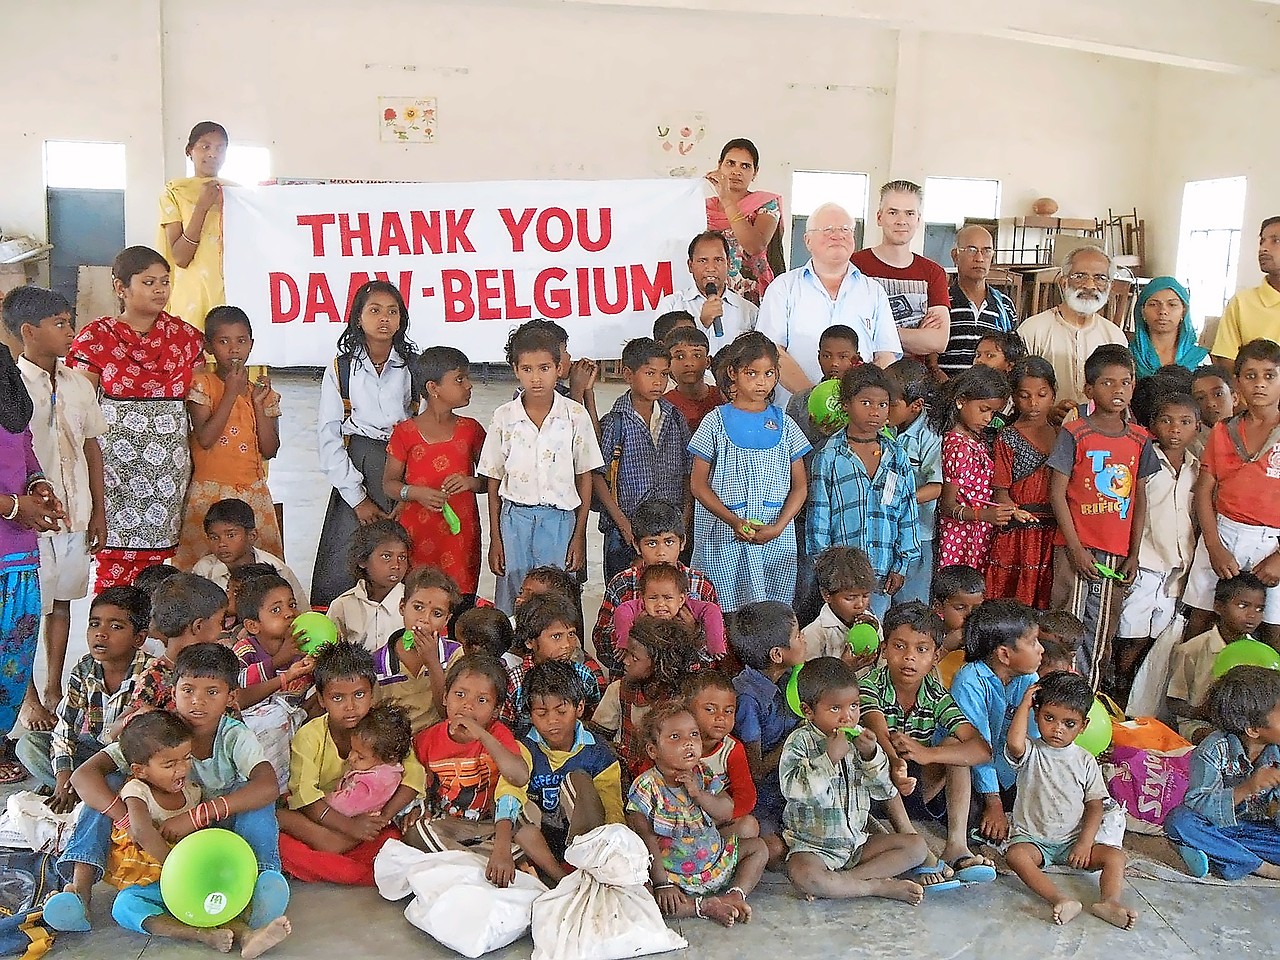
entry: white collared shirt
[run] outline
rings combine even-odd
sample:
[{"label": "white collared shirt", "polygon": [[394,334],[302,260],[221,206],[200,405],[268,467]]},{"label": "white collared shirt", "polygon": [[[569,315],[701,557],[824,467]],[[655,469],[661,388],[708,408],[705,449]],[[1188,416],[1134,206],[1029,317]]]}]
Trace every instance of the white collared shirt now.
[{"label": "white collared shirt", "polygon": [[[261,549],[253,548],[253,563],[265,563],[275,568],[281,577],[289,583],[293,590],[297,607],[300,612],[305,611],[310,607],[308,596],[293,572],[283,560]],[[213,554],[207,554],[194,564],[191,571],[195,575],[202,576],[212,581],[225,590],[230,580],[230,569]]]},{"label": "white collared shirt", "polygon": [[66,511],[68,531],[87,531],[92,511],[92,496],[84,447],[86,440],[103,436],[107,431],[96,390],[91,381],[77,370],[67,367],[62,358],[56,361],[54,379],[43,369],[20,355],[16,362],[33,404],[31,427],[34,450],[45,476]]},{"label": "white collared shirt", "polygon": [[582,405],[555,393],[550,410],[540,429],[529,419],[521,397],[496,408],[476,468],[476,474],[500,481],[499,494],[502,500],[528,506],[544,505],[572,511],[581,504],[576,485],[576,477],[605,465],[589,414]]},{"label": "white collared shirt", "polygon": [[834,324],[846,324],[858,334],[858,352],[864,362],[871,362],[876,353],[889,353],[901,358],[902,347],[887,295],[882,286],[850,264],[835,299],[826,291],[810,260],[802,266],[782,274],[771,282],[761,303],[757,329],[787,351],[813,383],[821,382],[822,375],[817,359],[819,341],[824,330]]},{"label": "white collared shirt", "polygon": [[353,434],[383,441],[389,439],[393,426],[411,416],[412,388],[409,368],[394,350],[380,376],[364,354],[353,358],[349,386],[351,416],[346,419],[335,366],[332,362],[325,368],[317,411],[319,460],[328,481],[353,509],[367,497],[362,476],[352,463],[345,447],[344,438]]},{"label": "white collared shirt", "polygon": [[337,628],[339,639],[352,641],[373,652],[385,644],[394,632],[403,629],[404,622],[400,607],[404,594],[404,583],[398,583],[381,602],[372,601],[368,595],[366,582],[362,579],[351,589],[337,597],[329,607],[327,614]]},{"label": "white collared shirt", "polygon": [[682,310],[690,313],[699,329],[703,329],[711,343],[711,353],[732,341],[741,333],[756,329],[759,308],[731,289],[723,294],[723,313],[721,319],[722,335],[717,335],[714,326],[703,327],[699,317],[708,297],[694,285],[685,289],[676,291],[663,297],[658,303],[656,317],[668,312]]}]

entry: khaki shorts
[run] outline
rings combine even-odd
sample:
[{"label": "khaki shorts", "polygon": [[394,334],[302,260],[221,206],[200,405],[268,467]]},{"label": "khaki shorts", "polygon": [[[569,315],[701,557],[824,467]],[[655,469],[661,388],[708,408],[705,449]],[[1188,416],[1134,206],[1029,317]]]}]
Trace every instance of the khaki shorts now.
[{"label": "khaki shorts", "polygon": [[87,533],[83,531],[39,536],[38,540],[40,555],[39,577],[42,602],[42,612],[46,615],[51,612],[55,601],[72,601],[81,599],[88,594],[90,555],[87,548]]}]

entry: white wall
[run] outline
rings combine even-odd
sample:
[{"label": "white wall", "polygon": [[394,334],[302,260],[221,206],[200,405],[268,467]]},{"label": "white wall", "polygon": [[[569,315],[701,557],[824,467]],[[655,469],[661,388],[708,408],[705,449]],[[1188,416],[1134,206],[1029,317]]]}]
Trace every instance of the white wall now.
[{"label": "white wall", "polygon": [[[57,37],[54,58],[45,44],[7,44],[8,63],[0,84],[0,145],[9,175],[0,181],[0,226],[43,235],[42,141],[54,137],[125,140],[129,163],[128,236],[132,243],[154,241],[155,199],[165,177],[182,176],[185,133],[196,120],[217,119],[241,142],[271,146],[276,175],[437,180],[654,176],[671,161],[657,146],[656,126],[704,114],[707,134],[689,161],[706,170],[728,137],[749,135],[762,150],[761,187],[787,193],[791,168],[867,171],[874,185],[891,176],[994,176],[1003,180],[1003,215],[1024,214],[1035,196],[1054,195],[1066,216],[1091,216],[1113,206],[1145,210],[1154,200],[1146,153],[1157,70],[1152,65],[1003,40],[894,31],[846,20],[611,7],[562,7],[509,0],[374,0],[358,6],[342,0],[200,0],[114,0],[110,3],[0,0],[6,22],[30,37]],[[428,146],[380,143],[375,100],[380,95],[435,95],[440,103],[440,141]],[[154,42],[162,23],[163,55]]]}]

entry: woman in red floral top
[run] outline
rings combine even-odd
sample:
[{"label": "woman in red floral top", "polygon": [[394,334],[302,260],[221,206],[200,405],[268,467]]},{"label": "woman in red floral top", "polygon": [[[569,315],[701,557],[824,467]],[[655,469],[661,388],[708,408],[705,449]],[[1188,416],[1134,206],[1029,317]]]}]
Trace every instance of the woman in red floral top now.
[{"label": "woman in red floral top", "polygon": [[66,360],[97,383],[109,432],[102,437],[107,540],[99,555],[94,592],[132,582],[140,569],[173,557],[178,540],[191,466],[185,398],[202,351],[202,336],[194,326],[164,312],[170,289],[168,264],[159,253],[141,245],[122,250],[112,267],[114,289],[122,304],[121,316],[100,318],[80,329]]}]

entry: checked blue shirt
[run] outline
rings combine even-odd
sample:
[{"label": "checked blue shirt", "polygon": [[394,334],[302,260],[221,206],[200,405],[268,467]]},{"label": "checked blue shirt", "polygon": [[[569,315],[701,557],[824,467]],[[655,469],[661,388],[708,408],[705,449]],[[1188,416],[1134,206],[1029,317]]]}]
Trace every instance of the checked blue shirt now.
[{"label": "checked blue shirt", "polygon": [[[600,421],[600,444],[605,463],[598,471],[605,476],[623,514],[629,517],[638,505],[649,500],[665,500],[680,508],[684,504],[686,483],[691,471],[692,457],[688,450],[690,435],[686,419],[668,400],[660,398],[655,402],[662,414],[656,444],[649,425],[636,413],[629,391],[618,398],[613,407]],[[599,522],[600,530],[607,531],[615,528],[612,517],[602,508]]]},{"label": "checked blue shirt", "polygon": [[850,448],[846,432],[841,431],[830,439],[814,459],[808,508],[807,532],[809,556],[814,556],[831,545],[858,547],[866,552],[877,575],[883,577],[893,573],[905,575],[910,563],[920,556],[919,521],[914,471],[907,454],[897,442],[880,436],[881,460],[874,477],[869,477],[862,462]]}]

